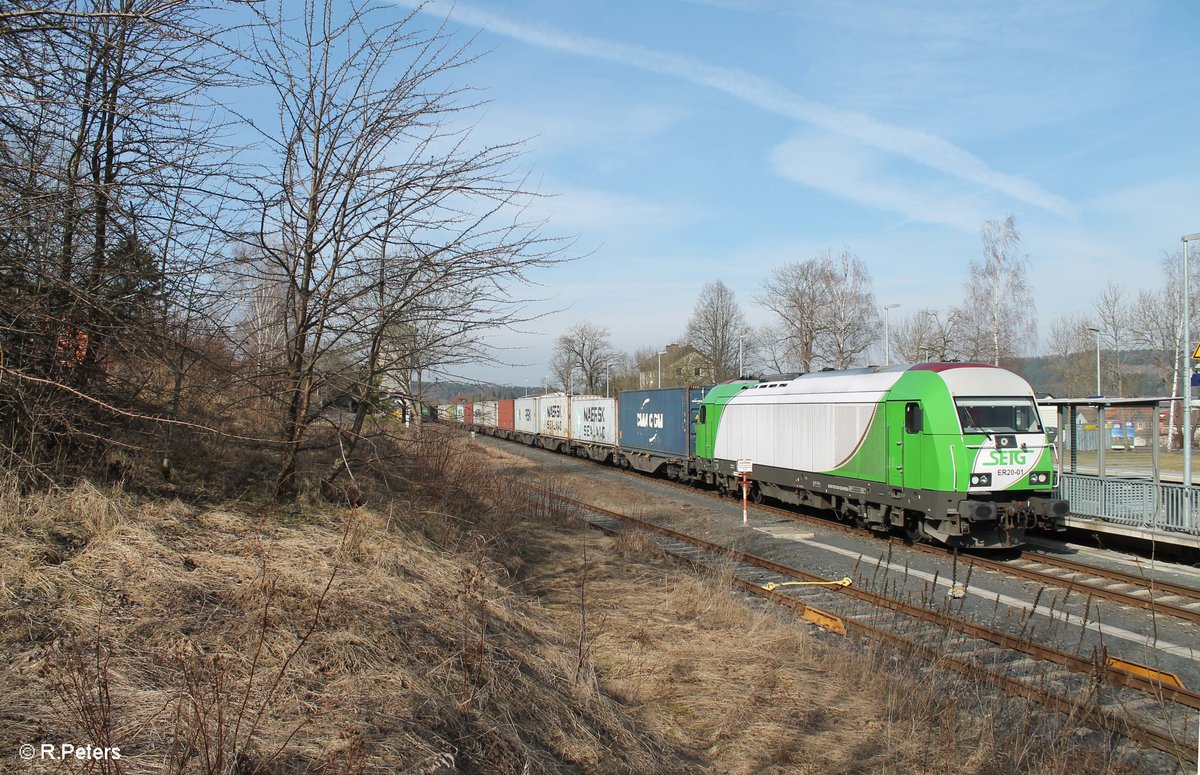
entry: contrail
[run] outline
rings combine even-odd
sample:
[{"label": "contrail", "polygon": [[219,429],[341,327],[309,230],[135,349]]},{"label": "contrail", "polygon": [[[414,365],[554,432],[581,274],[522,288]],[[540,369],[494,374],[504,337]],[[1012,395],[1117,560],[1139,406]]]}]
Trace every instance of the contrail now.
[{"label": "contrail", "polygon": [[1070,214],[1070,202],[1023,178],[999,172],[969,152],[931,133],[887,123],[865,113],[845,110],[809,100],[775,81],[742,70],[710,64],[694,58],[513,21],[506,17],[466,5],[434,0],[423,4],[408,0],[396,0],[397,4],[480,28],[536,47],[605,61],[673,77],[716,90],[760,109],[818,127],[911,160],[954,177],[1000,191],[1016,199],[1059,214]]}]

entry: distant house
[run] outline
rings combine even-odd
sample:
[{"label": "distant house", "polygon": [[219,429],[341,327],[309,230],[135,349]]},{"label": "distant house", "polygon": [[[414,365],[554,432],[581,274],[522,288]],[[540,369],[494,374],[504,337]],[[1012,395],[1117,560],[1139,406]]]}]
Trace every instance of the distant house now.
[{"label": "distant house", "polygon": [[[693,347],[673,343],[666,346],[665,351],[661,356],[655,355],[638,363],[639,387],[643,389],[701,384],[712,381],[708,359]],[[660,356],[661,358],[661,384],[659,384],[659,372]]]}]

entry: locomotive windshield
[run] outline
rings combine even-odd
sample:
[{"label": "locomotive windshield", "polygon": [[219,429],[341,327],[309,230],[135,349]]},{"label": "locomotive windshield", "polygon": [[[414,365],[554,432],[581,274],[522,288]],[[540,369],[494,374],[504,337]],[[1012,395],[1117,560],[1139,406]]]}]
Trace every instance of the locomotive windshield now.
[{"label": "locomotive windshield", "polygon": [[963,433],[986,433],[990,434],[1019,433],[1039,433],[1043,432],[1036,406],[1032,398],[1011,398],[972,397],[968,398],[957,398],[955,402]]}]

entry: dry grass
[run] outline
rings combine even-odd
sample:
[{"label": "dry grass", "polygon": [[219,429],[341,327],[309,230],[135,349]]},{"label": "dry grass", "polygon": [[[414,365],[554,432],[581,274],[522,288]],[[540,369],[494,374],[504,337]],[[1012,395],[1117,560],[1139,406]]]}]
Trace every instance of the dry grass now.
[{"label": "dry grass", "polygon": [[1113,762],[1016,704],[992,709],[993,698],[931,666],[902,664],[888,652],[861,648],[752,605],[730,591],[728,568],[700,577],[667,560],[650,537],[636,533],[611,539],[580,526],[556,500],[535,497],[498,475],[481,446],[431,435],[377,476],[367,509],[333,509],[314,496],[296,508],[198,507],[175,501],[140,504],[129,496],[84,485],[72,491],[27,497],[0,486],[0,755],[7,771],[53,771],[48,762],[28,766],[13,754],[21,742],[85,742],[121,746],[123,772],[556,772],[1003,773],[1122,772]]},{"label": "dry grass", "polygon": [[505,586],[508,573],[491,552],[512,542],[517,502],[490,499],[489,484],[472,489],[448,470],[441,491],[412,493],[408,511],[332,510],[294,512],[191,508],[177,502],[142,508],[121,494],[106,495],[86,486],[72,492],[26,498],[4,491],[5,518],[0,536],[0,588],[5,612],[0,631],[0,757],[15,771],[19,743],[86,742],[120,746],[122,772],[429,772],[672,771],[687,755],[643,730],[619,705],[578,680],[577,643],[544,627],[540,607]]}]

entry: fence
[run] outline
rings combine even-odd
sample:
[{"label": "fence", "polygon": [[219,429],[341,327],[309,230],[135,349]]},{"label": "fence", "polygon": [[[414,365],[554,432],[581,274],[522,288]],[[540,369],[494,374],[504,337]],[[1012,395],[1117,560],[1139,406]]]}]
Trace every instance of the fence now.
[{"label": "fence", "polygon": [[1180,483],[1155,483],[1151,481],[1115,478],[1073,473],[1063,473],[1059,480],[1058,497],[1068,500],[1072,514],[1092,517],[1128,526],[1154,530],[1183,532],[1200,535],[1200,489],[1193,487],[1190,491]]}]

